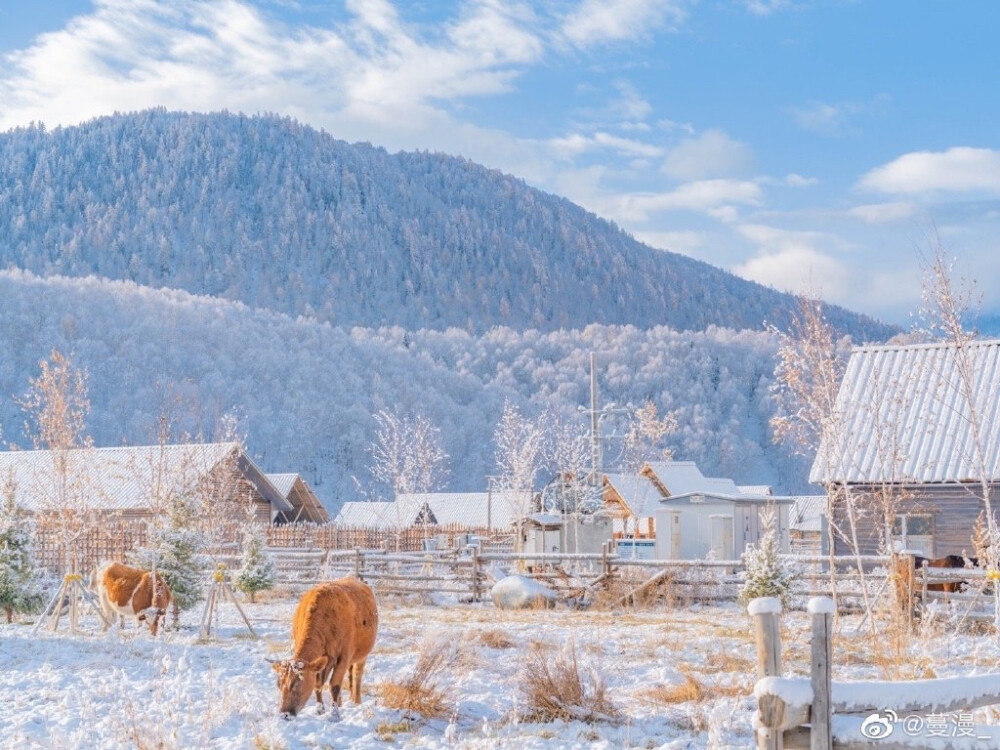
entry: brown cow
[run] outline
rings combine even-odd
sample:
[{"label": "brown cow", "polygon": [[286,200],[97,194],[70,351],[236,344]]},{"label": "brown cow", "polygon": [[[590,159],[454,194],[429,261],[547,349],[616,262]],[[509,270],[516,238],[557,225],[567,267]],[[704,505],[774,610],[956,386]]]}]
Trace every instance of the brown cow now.
[{"label": "brown cow", "polygon": [[160,620],[164,616],[171,602],[171,593],[165,581],[161,575],[127,566],[121,563],[113,562],[104,565],[95,572],[96,586],[101,608],[107,620],[103,630],[107,630],[108,624],[119,616],[136,616],[137,623],[145,621],[152,635],[156,636]]},{"label": "brown cow", "polygon": [[329,680],[332,703],[338,706],[342,705],[341,688],[346,674],[352,699],[356,704],[361,702],[361,682],[366,659],[375,642],[378,620],[375,598],[371,588],[357,579],[342,578],[313,587],[302,596],[295,612],[292,626],[293,654],[291,659],[272,663],[281,693],[281,714],[286,719],[296,715],[308,701],[310,693],[314,691],[320,712],[325,710],[322,697],[323,686]]}]

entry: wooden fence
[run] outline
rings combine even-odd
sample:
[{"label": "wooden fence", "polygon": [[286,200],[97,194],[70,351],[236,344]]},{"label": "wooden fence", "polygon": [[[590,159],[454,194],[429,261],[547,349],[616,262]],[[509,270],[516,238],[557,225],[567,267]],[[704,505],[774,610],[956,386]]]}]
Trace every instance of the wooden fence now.
[{"label": "wooden fence", "polygon": [[[407,528],[400,531],[383,529],[342,527],[329,524],[290,524],[262,527],[268,545],[271,549],[308,552],[340,550],[373,549],[410,553],[422,551],[425,547],[434,546],[446,550],[458,550],[477,539],[480,546],[495,549],[508,549],[511,543],[510,532],[452,525]],[[87,573],[104,560],[123,561],[129,552],[148,543],[150,536],[148,522],[144,520],[114,518],[77,534],[70,545],[64,542],[66,535],[55,525],[40,519],[35,523],[34,540],[36,564],[52,574],[59,576],[72,571]],[[232,522],[215,525],[210,532],[214,543],[209,551],[213,557],[228,558],[238,557],[242,549],[243,523]]]},{"label": "wooden fence", "polygon": [[783,677],[779,616],[782,608],[778,599],[755,599],[747,608],[755,620],[759,679],[754,690],[759,704],[753,720],[758,750],[859,750],[876,747],[891,750],[932,746],[944,750],[971,750],[1000,747],[1000,726],[975,725],[971,720],[972,710],[1000,703],[1000,674],[898,682],[872,681],[832,681],[832,618],[835,610],[832,599],[817,596],[808,603],[812,621],[810,677]]}]

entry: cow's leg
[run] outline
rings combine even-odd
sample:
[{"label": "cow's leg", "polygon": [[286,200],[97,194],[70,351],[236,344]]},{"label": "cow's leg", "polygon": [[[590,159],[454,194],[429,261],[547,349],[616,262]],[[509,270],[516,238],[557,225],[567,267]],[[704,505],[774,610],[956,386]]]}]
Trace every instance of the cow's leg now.
[{"label": "cow's leg", "polygon": [[361,689],[362,677],[366,661],[362,660],[353,664],[350,674],[350,681],[351,697],[354,703],[361,704]]},{"label": "cow's leg", "polygon": [[322,692],[332,668],[328,663],[327,667],[317,674],[315,694],[317,701],[319,705],[318,712],[321,713],[325,712],[325,707],[322,696]]},{"label": "cow's leg", "polygon": [[334,668],[333,673],[330,679],[330,684],[332,703],[337,706],[342,706],[342,698],[341,694],[342,686],[348,667],[347,659],[339,659]]}]

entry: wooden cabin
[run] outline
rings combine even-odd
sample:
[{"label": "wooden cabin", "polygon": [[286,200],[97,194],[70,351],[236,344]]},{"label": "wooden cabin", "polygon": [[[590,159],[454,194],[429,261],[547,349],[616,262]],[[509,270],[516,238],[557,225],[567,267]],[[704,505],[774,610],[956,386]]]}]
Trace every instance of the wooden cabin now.
[{"label": "wooden cabin", "polygon": [[172,500],[183,498],[196,510],[208,506],[235,521],[244,520],[247,506],[253,507],[253,516],[262,523],[270,523],[293,508],[238,443],[211,443],[76,449],[65,451],[18,451],[0,452],[0,477],[10,482],[17,506],[41,519],[58,514],[67,507],[99,517],[121,521],[142,520],[169,511]]},{"label": "wooden cabin", "polygon": [[[984,485],[995,506],[1000,494],[1000,366],[1000,340],[967,342],[961,349],[952,344],[859,347],[852,351],[834,407],[843,415],[840,429],[824,437],[809,477],[833,495],[833,523],[846,529],[846,497],[862,512],[857,515],[860,552],[870,554],[893,548],[914,550],[929,558],[974,553],[972,535],[984,508]],[[834,541],[837,555],[852,551],[849,541],[840,535]]]}]

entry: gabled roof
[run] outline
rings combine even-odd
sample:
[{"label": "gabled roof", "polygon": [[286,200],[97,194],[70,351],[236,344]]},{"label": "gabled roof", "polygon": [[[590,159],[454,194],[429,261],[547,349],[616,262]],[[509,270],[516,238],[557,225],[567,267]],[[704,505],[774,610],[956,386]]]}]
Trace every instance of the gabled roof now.
[{"label": "gabled roof", "polygon": [[[293,508],[237,443],[211,443],[76,449],[65,451],[20,451],[0,452],[0,483],[11,477],[15,483],[15,503],[30,512],[54,511],[62,498],[69,498],[94,510],[151,510],[159,502],[165,505],[169,497],[193,491],[198,482],[227,459],[235,458],[237,466],[244,476],[276,511],[287,511]],[[64,492],[56,488],[62,473],[55,468],[60,460],[65,460],[65,474],[68,478],[68,490]]]},{"label": "gabled roof", "polygon": [[707,492],[725,495],[741,495],[740,490],[732,479],[705,477],[695,463],[690,461],[660,461],[646,463],[641,472],[659,486],[666,496],[672,496],[690,493]]},{"label": "gabled roof", "polygon": [[[837,397],[832,438],[821,445],[810,474],[810,482],[884,483],[915,483],[972,482],[982,478],[1000,481],[1000,340],[971,342],[960,349],[951,344],[861,347],[852,351]],[[961,375],[963,361],[968,363],[972,378],[969,391],[972,403],[965,397]]]},{"label": "gabled roof", "polygon": [[285,513],[285,520],[289,522],[302,521],[316,523],[324,523],[329,521],[329,514],[306,480],[296,473],[284,473],[280,474],[266,474],[267,478],[293,509]]},{"label": "gabled roof", "polygon": [[664,496],[658,486],[646,476],[641,474],[621,474],[609,473],[602,476],[605,487],[610,487],[626,506],[629,513],[636,518],[644,518],[652,516],[655,509]]}]

